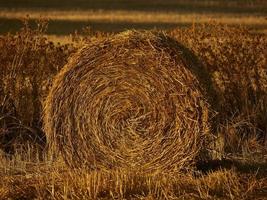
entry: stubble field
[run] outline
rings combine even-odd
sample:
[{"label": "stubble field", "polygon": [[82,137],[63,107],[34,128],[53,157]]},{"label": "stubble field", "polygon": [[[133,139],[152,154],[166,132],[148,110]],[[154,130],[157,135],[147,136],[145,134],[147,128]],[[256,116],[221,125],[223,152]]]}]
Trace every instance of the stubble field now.
[{"label": "stubble field", "polygon": [[[23,2],[13,0],[0,3],[1,33],[0,46],[0,199],[266,199],[267,193],[267,65],[266,6],[264,1],[235,1],[226,3],[222,1],[190,1],[186,4],[182,1],[156,2],[138,2],[126,4],[122,1],[113,2],[105,0],[90,5],[82,0],[75,4],[71,1],[63,2]],[[149,30],[144,32],[126,32],[116,35],[120,31],[133,28]],[[82,62],[89,68],[74,68]],[[82,61],[82,54],[88,56],[90,62]],[[87,44],[88,50],[78,50]],[[29,18],[20,21],[27,13]],[[62,141],[57,134],[67,138]],[[180,66],[179,71],[171,66]],[[39,17],[50,17],[49,21]],[[92,67],[92,71],[84,72]]]}]

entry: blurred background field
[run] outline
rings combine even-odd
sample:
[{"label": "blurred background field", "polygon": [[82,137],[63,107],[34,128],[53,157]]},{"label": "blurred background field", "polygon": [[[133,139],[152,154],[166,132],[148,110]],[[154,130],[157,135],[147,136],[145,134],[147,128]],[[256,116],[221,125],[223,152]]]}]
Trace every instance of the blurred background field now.
[{"label": "blurred background field", "polygon": [[166,1],[162,0],[135,1],[131,0],[79,0],[75,1],[69,0],[64,1],[62,0],[8,0],[10,1],[0,0],[0,33],[13,32],[17,31],[22,25],[18,19],[28,16],[32,19],[43,17],[50,19],[50,22],[47,33],[51,35],[68,35],[76,30],[80,32],[83,27],[88,26],[97,31],[116,32],[128,29],[150,29],[154,28],[163,29],[168,29],[176,27],[187,27],[193,24],[209,22],[213,20],[233,26],[245,25],[257,32],[266,32],[267,28],[267,22],[266,18],[267,8],[267,2],[263,0],[235,0],[231,1],[213,0],[205,0],[201,1],[193,0],[186,1],[178,0],[170,0]]}]

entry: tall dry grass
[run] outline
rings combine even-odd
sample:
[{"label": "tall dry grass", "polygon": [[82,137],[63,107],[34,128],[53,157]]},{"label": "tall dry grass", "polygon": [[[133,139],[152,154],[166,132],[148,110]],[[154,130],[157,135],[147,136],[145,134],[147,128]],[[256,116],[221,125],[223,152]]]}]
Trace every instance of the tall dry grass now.
[{"label": "tall dry grass", "polygon": [[[214,23],[215,24],[205,24],[201,26],[193,26],[189,29],[178,29],[170,31],[170,35],[187,46],[197,55],[204,67],[208,72],[212,81],[212,86],[215,90],[217,95],[218,126],[216,131],[220,133],[225,140],[225,151],[229,153],[232,152],[242,152],[243,144],[259,142],[266,148],[267,130],[267,39],[266,35],[257,34],[253,34],[244,27],[236,28]],[[253,144],[250,148],[253,152]]]},{"label": "tall dry grass", "polygon": [[[47,25],[46,21],[40,20],[42,21],[37,21],[35,28],[30,28],[28,22],[24,20],[24,27],[17,33],[13,35],[9,34],[0,37],[0,46],[1,50],[0,55],[0,121],[1,128],[0,135],[0,147],[11,153],[14,150],[11,146],[19,143],[20,139],[23,144],[23,140],[28,140],[41,145],[41,144],[45,142],[45,137],[42,131],[42,123],[41,119],[42,105],[43,98],[47,92],[53,77],[66,62],[68,57],[75,49],[70,45],[65,45],[55,44],[47,39],[44,35]],[[18,140],[17,143],[13,140]]]}]

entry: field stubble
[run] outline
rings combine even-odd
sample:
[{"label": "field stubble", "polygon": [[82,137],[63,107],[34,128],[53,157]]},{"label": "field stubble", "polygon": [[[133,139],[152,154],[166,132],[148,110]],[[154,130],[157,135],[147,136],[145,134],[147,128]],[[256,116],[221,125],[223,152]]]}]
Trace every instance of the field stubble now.
[{"label": "field stubble", "polygon": [[85,42],[89,43],[94,39],[106,38],[105,34],[88,31],[86,37],[77,35],[73,38],[74,44],[53,44],[42,34],[46,27],[46,23],[40,22],[37,30],[31,30],[26,24],[22,30],[15,35],[9,34],[0,37],[0,45],[2,50],[0,56],[1,81],[0,112],[0,147],[5,152],[1,157],[1,173],[0,198],[5,199],[89,199],[124,199],[189,199],[238,199],[264,199],[267,193],[266,178],[266,90],[267,86],[266,57],[266,35],[253,34],[243,29],[231,28],[226,26],[211,24],[184,29],[171,30],[168,34],[192,50],[210,76],[215,94],[217,115],[214,119],[215,125],[212,130],[222,138],[214,149],[222,157],[222,161],[200,163],[194,168],[190,169],[184,174],[168,175],[161,171],[150,173],[114,170],[102,170],[90,172],[86,170],[69,170],[60,158],[54,160],[53,156],[44,154],[44,146],[45,141],[42,126],[41,113],[43,100],[46,96],[54,76],[67,61],[68,56],[77,51],[77,47]]}]

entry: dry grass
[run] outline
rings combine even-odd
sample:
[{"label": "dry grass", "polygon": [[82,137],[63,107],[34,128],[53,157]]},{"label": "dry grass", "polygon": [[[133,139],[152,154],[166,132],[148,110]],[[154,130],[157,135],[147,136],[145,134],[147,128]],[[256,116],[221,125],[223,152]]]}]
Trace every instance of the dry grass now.
[{"label": "dry grass", "polygon": [[178,171],[187,167],[189,163],[193,161],[201,149],[206,149],[204,143],[209,134],[209,105],[203,89],[194,71],[200,70],[193,56],[184,47],[162,33],[127,31],[114,36],[98,40],[92,41],[71,58],[69,62],[56,77],[45,104],[45,131],[51,148],[61,153],[69,165],[79,167],[87,167],[91,169],[126,167],[134,170],[145,169],[151,171],[170,169]]},{"label": "dry grass", "polygon": [[56,35],[45,35],[45,36],[48,40],[54,42],[52,43],[59,44],[57,43],[61,44],[66,45],[64,44],[69,44],[73,42],[73,39],[71,35],[60,36]]},{"label": "dry grass", "polygon": [[[0,86],[0,133],[1,149],[10,145],[7,139],[12,138],[20,143],[13,143],[13,155],[0,152],[0,199],[266,199],[267,193],[267,182],[266,121],[266,76],[266,36],[253,34],[240,28],[235,29],[220,25],[208,25],[176,30],[170,33],[178,41],[192,50],[196,56],[190,57],[197,65],[188,64],[188,56],[178,54],[179,58],[186,59],[180,66],[198,66],[190,72],[183,68],[189,77],[198,78],[197,82],[192,84],[197,92],[199,87],[194,87],[199,81],[206,90],[204,98],[202,90],[199,94],[201,98],[208,99],[218,113],[211,130],[222,137],[217,144],[219,148],[217,153],[227,158],[220,161],[203,160],[200,156],[194,168],[189,168],[186,164],[183,173],[175,173],[169,174],[161,170],[157,170],[152,173],[148,173],[142,170],[122,169],[98,170],[76,169],[70,170],[60,156],[55,159],[54,155],[48,155],[36,148],[36,140],[26,141],[21,137],[21,133],[31,138],[35,128],[42,130],[41,123],[36,126],[31,120],[41,122],[40,114],[32,116],[32,109],[40,111],[42,99],[47,95],[48,88],[55,73],[66,63],[66,59],[70,53],[76,51],[76,47],[56,45],[47,40],[42,31],[31,31],[29,27],[14,35],[8,34],[0,38],[1,51],[0,56],[1,61]],[[106,50],[114,46],[109,39],[114,37],[89,31],[86,37],[76,35],[74,39],[78,46],[84,42],[97,45],[99,41],[107,41]],[[137,54],[138,62],[128,55],[127,71],[132,72],[130,67],[147,59],[149,54],[158,55],[158,44],[152,41],[152,45],[145,45],[148,55]],[[92,117],[102,109],[118,115],[117,110],[123,107],[127,110],[128,103],[118,104],[114,109],[105,110],[106,103],[101,100],[103,106],[98,109],[92,106],[95,113],[91,113]],[[85,90],[92,85],[97,76],[92,76],[90,84],[77,85]],[[94,75],[108,76],[106,71],[94,71]],[[37,85],[33,81],[49,82],[34,89],[33,85]],[[154,67],[159,60],[160,56],[154,56],[154,60],[150,62]],[[153,85],[138,81],[140,85],[144,84],[149,92]],[[132,96],[140,97],[137,93],[140,87],[134,87]],[[103,60],[108,64],[116,61],[107,59],[94,61],[99,64]],[[148,75],[144,72],[134,80],[140,80]],[[157,102],[152,98],[147,98],[148,105],[156,105],[149,101]],[[111,126],[105,124],[96,127],[102,127],[106,130]],[[155,94],[151,92],[141,97],[150,97]],[[84,109],[74,116],[83,116]],[[173,118],[166,115],[164,123]],[[82,103],[86,95],[76,100]],[[169,55],[164,50],[160,55]],[[114,70],[114,72],[124,75],[121,71]],[[139,65],[143,69],[147,69],[146,65]],[[163,122],[157,125],[162,129]],[[192,159],[196,152],[192,152],[193,157],[185,157]],[[94,91],[103,91],[99,87]],[[213,104],[217,98],[218,105]],[[121,56],[115,52],[113,56]],[[172,77],[178,75],[173,72]],[[120,83],[121,78],[115,80]],[[126,84],[119,84],[126,88]],[[216,94],[214,98],[207,98]],[[98,46],[99,51],[104,49]],[[88,57],[96,55],[91,53]],[[109,120],[112,125],[116,123]],[[186,117],[191,112],[186,112]],[[34,108],[32,102],[36,103]],[[87,80],[86,76],[81,77]],[[178,89],[183,90],[184,86]],[[130,113],[129,109],[125,114]],[[142,40],[144,44],[148,42]],[[102,115],[98,119],[106,116]]]},{"label": "dry grass", "polygon": [[202,174],[198,171],[198,175],[190,172],[183,174],[169,175],[171,174],[164,174],[160,172],[152,174],[145,173],[141,171],[137,172],[122,170],[97,171],[75,170],[68,170],[64,165],[61,160],[50,162],[46,160],[42,162],[30,162],[20,160],[17,154],[15,161],[9,161],[2,157],[0,162],[5,164],[1,166],[0,199],[97,199],[265,199],[267,192],[267,182],[266,175],[259,173],[264,167],[256,172],[244,173],[233,166],[229,169],[221,169],[217,171],[211,171],[206,174]]},{"label": "dry grass", "polygon": [[[244,152],[245,141],[250,140],[261,141],[266,150],[267,116],[267,67],[267,39],[266,35],[253,34],[244,28],[233,28],[219,24],[208,24],[201,26],[194,26],[189,29],[177,29],[170,32],[171,35],[186,46],[188,46],[197,56],[211,78],[212,85],[217,95],[217,102],[218,120],[217,131],[221,133],[225,140],[225,151],[229,153],[233,152],[238,153]],[[250,147],[245,149],[250,152],[254,149]]]},{"label": "dry grass", "polygon": [[24,27],[16,35],[8,34],[4,36],[0,36],[0,48],[2,49],[0,53],[0,139],[0,147],[9,153],[13,151],[11,147],[15,143],[19,143],[23,141],[27,138],[35,143],[44,143],[45,139],[41,128],[42,124],[41,120],[42,104],[43,98],[47,92],[53,77],[57,72],[66,62],[67,58],[75,49],[72,45],[68,44],[67,45],[55,44],[49,41],[43,34],[47,26],[47,22],[43,21],[39,21],[36,29],[30,29],[28,24],[26,21]]}]

